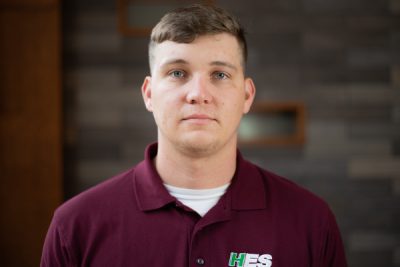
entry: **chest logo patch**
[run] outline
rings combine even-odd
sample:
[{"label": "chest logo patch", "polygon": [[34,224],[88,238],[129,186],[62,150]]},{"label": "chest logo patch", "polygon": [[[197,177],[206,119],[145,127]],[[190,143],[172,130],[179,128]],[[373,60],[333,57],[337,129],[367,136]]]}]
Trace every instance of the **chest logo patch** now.
[{"label": "chest logo patch", "polygon": [[231,252],[230,255],[229,261],[229,265],[227,266],[234,267],[271,267],[272,265],[272,256],[269,254],[261,254],[241,253]]}]

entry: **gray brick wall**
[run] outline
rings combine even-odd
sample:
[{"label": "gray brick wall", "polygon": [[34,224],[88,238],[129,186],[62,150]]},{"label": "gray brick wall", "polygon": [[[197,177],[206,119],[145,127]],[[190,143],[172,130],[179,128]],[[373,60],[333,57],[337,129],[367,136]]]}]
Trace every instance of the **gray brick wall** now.
[{"label": "gray brick wall", "polygon": [[[307,107],[306,143],[300,147],[274,147],[242,148],[243,154],[251,160],[300,184],[324,198],[332,207],[342,231],[350,267],[400,266],[400,0],[278,0],[258,1],[221,0],[216,2],[236,14],[248,29],[249,57],[248,73],[254,78],[258,91],[256,101],[303,101]],[[147,59],[147,38],[124,37],[117,32],[116,4],[113,0],[90,1],[64,1],[63,11],[64,51],[65,190],[67,198],[129,167],[142,160],[145,146],[156,139],[156,129],[151,116],[144,108],[140,92],[141,83],[148,72]]]}]

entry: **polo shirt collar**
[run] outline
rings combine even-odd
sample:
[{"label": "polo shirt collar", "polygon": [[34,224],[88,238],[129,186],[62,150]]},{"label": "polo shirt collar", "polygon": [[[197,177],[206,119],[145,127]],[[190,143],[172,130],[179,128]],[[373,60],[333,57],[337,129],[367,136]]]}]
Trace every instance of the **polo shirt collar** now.
[{"label": "polo shirt collar", "polygon": [[[226,207],[236,210],[242,210],[261,209],[266,208],[266,198],[265,185],[260,170],[254,165],[244,160],[239,150],[237,153],[237,163],[236,171],[231,184],[227,191],[225,198],[227,202]],[[147,146],[145,153],[145,160],[138,164],[135,169],[134,176],[135,190],[137,201],[141,210],[146,211],[155,210],[176,202],[175,197],[171,196],[163,184],[162,180],[154,167],[153,160],[157,153],[157,143]]]},{"label": "polo shirt collar", "polygon": [[146,211],[158,209],[176,201],[176,199],[172,196],[169,193],[163,184],[162,180],[155,168],[153,160],[157,154],[157,143],[154,143],[146,147],[145,154],[145,159],[140,163],[136,166],[134,174],[134,180],[137,200],[139,207],[142,211]]},{"label": "polo shirt collar", "polygon": [[266,195],[266,188],[263,176],[259,168],[253,164],[243,159],[241,153],[237,150],[237,157],[236,172],[232,180],[232,184],[227,193],[227,197],[231,199],[231,208],[235,210],[244,210],[265,209],[267,200]]}]

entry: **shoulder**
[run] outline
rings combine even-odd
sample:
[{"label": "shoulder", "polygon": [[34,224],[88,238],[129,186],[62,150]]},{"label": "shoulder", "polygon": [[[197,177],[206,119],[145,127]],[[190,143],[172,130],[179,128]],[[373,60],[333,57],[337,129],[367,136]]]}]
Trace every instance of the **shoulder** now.
[{"label": "shoulder", "polygon": [[126,209],[134,210],[135,201],[132,193],[134,168],[115,176],[81,193],[62,204],[55,212],[46,237],[43,253],[42,261],[49,266],[59,266],[63,265],[67,262],[71,262],[71,266],[77,266],[84,256],[82,252],[90,247],[97,246],[98,237],[110,232],[115,228],[116,221]]},{"label": "shoulder", "polygon": [[328,204],[321,198],[312,192],[283,177],[256,166],[264,182],[267,202],[267,209],[279,226],[276,228],[281,230],[281,237],[286,235],[291,243],[303,240],[307,245],[314,244],[310,247],[313,257],[313,266],[347,266],[346,263],[340,232],[334,215]]},{"label": "shoulder", "polygon": [[133,183],[134,167],[126,171],[108,179],[93,187],[79,194],[68,200],[56,209],[54,216],[54,219],[60,221],[69,221],[77,219],[82,220],[86,218],[93,219],[92,217],[100,217],[105,215],[106,213],[115,212],[124,207],[118,203],[125,203],[127,204],[134,201],[133,191]]},{"label": "shoulder", "polygon": [[293,213],[301,212],[311,215],[316,214],[320,215],[324,214],[329,217],[331,212],[329,205],[319,196],[307,189],[286,178],[258,166],[254,165],[258,170],[264,182],[267,198],[270,204],[277,206],[281,209],[289,211]]}]

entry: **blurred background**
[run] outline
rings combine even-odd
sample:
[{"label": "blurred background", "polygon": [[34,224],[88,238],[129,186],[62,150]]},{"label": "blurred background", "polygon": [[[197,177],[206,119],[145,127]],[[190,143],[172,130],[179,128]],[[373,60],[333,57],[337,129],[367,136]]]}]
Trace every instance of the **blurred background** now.
[{"label": "blurred background", "polygon": [[[61,203],[80,192],[142,161],[145,146],[156,140],[156,129],[151,115],[144,108],[140,91],[141,82],[149,72],[147,58],[148,31],[142,28],[151,27],[163,12],[180,1],[54,0],[0,0],[0,261],[2,266],[38,266],[44,237],[54,209]],[[248,31],[249,58],[247,72],[254,79],[257,89],[256,104],[274,103],[281,107],[290,104],[301,107],[301,112],[293,115],[303,118],[293,127],[302,132],[296,142],[263,142],[255,144],[241,144],[241,150],[248,159],[307,188],[327,201],[336,215],[343,237],[349,264],[353,267],[400,267],[400,0],[217,0],[213,3],[229,10],[238,17]],[[248,127],[264,128],[270,123],[257,116],[257,122]],[[286,118],[285,114],[269,121],[280,124],[277,120]]]}]

